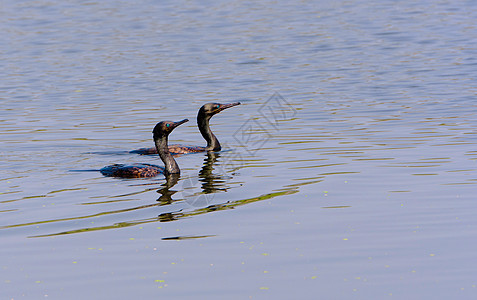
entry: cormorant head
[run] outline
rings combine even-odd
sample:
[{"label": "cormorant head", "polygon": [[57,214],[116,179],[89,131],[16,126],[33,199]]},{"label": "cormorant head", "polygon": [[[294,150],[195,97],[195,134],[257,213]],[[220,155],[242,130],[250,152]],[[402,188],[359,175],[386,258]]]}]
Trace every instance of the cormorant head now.
[{"label": "cormorant head", "polygon": [[153,132],[154,139],[165,136],[168,136],[174,129],[180,125],[189,121],[188,119],[185,119],[177,122],[167,121],[162,121],[158,123],[157,123],[152,132]]},{"label": "cormorant head", "polygon": [[234,102],[232,103],[225,104],[215,103],[207,103],[202,106],[199,111],[199,114],[203,114],[206,116],[211,117],[216,114],[228,108],[238,105],[240,105],[240,102]]}]

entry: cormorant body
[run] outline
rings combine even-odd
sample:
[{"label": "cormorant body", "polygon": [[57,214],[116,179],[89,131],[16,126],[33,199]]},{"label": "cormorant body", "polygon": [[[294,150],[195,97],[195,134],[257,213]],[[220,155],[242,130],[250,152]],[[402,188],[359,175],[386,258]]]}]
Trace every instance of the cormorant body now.
[{"label": "cormorant body", "polygon": [[156,150],[164,164],[164,167],[148,164],[133,164],[129,165],[125,164],[116,164],[105,167],[99,170],[105,176],[129,178],[153,177],[162,174],[180,174],[180,169],[177,163],[174,159],[168,148],[168,135],[178,126],[188,121],[188,119],[183,120],[178,122],[164,121],[157,123],[153,130],[153,138],[156,146]]}]

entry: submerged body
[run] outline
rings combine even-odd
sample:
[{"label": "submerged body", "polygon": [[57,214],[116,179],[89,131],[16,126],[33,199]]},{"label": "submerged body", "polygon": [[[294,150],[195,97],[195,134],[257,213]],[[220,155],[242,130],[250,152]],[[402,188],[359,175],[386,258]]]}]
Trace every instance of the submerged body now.
[{"label": "submerged body", "polygon": [[[168,146],[169,151],[173,156],[177,156],[183,154],[202,152],[207,151],[206,147],[200,146],[188,145],[174,144]],[[130,151],[129,153],[133,153],[143,155],[150,155],[157,154],[157,152],[156,148],[141,148],[139,149]]]},{"label": "submerged body", "polygon": [[153,131],[153,138],[156,146],[156,150],[164,164],[164,167],[143,163],[127,165],[129,164],[119,164],[109,165],[99,170],[105,176],[127,178],[132,178],[153,177],[162,174],[168,175],[169,174],[179,174],[180,170],[179,167],[173,157],[168,148],[168,135],[178,126],[188,121],[188,119],[184,119],[184,120],[177,122],[164,121],[157,123]]},{"label": "submerged body", "polygon": [[164,173],[164,167],[162,167],[150,164],[145,164],[139,163],[137,164],[128,165],[126,164],[116,164],[105,167],[99,170],[104,176],[115,177],[130,178],[153,177]]},{"label": "submerged body", "polygon": [[205,149],[207,148],[202,146],[184,145],[179,144],[169,145],[169,151],[176,155],[191,153],[201,152],[208,151]]},{"label": "submerged body", "polygon": [[[221,151],[221,146],[216,136],[212,132],[210,128],[209,121],[211,117],[220,112],[226,109],[240,104],[240,102],[235,102],[227,104],[213,103],[208,103],[203,105],[199,110],[197,117],[197,124],[202,136],[206,140],[207,144],[205,147],[201,146],[181,145],[179,144],[170,145],[168,148],[172,155],[176,155],[192,153],[210,151]],[[157,154],[157,148],[142,148],[135,150],[129,152],[132,153],[141,154],[144,155]]]}]

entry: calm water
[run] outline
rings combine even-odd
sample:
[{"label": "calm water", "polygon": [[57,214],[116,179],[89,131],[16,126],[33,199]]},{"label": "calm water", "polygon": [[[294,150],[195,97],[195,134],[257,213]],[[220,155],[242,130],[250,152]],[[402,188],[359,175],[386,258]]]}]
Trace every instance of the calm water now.
[{"label": "calm water", "polygon": [[[148,299],[156,298],[201,299],[473,299],[477,297],[476,189],[477,185],[477,11],[472,1],[342,1],[258,2],[130,1],[74,2],[76,1],[3,1],[1,6],[0,81],[0,152],[3,167],[0,178],[0,299]],[[239,100],[243,103],[212,118],[212,128],[226,150],[214,155],[196,154],[176,158],[183,172],[176,183],[162,178],[126,180],[103,177],[99,172],[72,172],[100,168],[112,163],[161,163],[157,157],[128,154],[128,150],[152,146],[151,130],[158,121],[192,119],[171,133],[170,142],[204,145],[194,121],[198,108],[208,101],[225,103]]]}]

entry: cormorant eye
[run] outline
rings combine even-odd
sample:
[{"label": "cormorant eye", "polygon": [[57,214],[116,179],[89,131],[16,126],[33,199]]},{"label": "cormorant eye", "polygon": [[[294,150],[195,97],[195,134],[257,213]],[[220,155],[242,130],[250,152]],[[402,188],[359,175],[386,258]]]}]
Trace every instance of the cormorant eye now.
[{"label": "cormorant eye", "polygon": [[166,127],[170,127],[170,124],[166,124]]},{"label": "cormorant eye", "polygon": [[215,108],[219,108],[221,106],[219,105],[215,105]]}]

